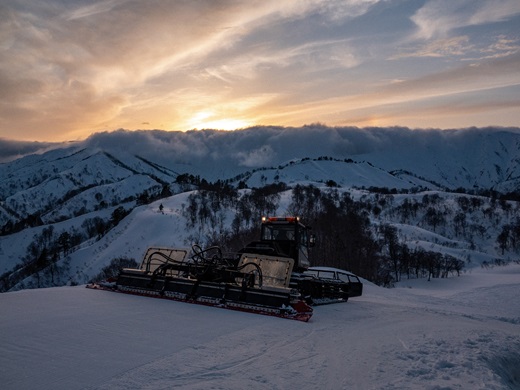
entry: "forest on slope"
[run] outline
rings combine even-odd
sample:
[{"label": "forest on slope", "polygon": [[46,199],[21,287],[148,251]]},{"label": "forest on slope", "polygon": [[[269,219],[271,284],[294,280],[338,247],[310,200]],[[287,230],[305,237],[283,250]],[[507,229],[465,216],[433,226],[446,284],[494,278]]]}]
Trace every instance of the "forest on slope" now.
[{"label": "forest on slope", "polygon": [[[311,264],[347,269],[379,285],[390,286],[404,278],[436,278],[457,275],[467,267],[499,265],[518,260],[520,249],[520,203],[515,200],[477,195],[431,191],[412,193],[379,188],[365,189],[344,189],[329,183],[320,187],[313,184],[297,184],[291,188],[282,182],[266,185],[262,187],[238,189],[229,184],[219,182],[201,184],[199,189],[155,199],[149,203],[137,204],[133,209],[115,208],[106,220],[100,217],[85,218],[79,227],[60,230],[52,225],[44,226],[29,240],[21,261],[2,275],[0,289],[4,291],[23,288],[45,287],[88,282],[87,276],[73,275],[70,266],[76,253],[87,246],[108,246],[103,243],[126,217],[133,213],[137,215],[133,224],[140,224],[139,214],[153,209],[157,219],[168,212],[163,204],[183,195],[178,218],[173,223],[185,233],[176,238],[176,245],[186,247],[195,244],[205,247],[217,245],[227,252],[235,252],[258,237],[261,216],[298,215],[306,225],[312,226],[317,243],[311,252]],[[98,270],[97,278],[116,273],[120,267],[139,264],[139,252],[133,258],[125,255],[106,258]],[[170,225],[164,232],[174,229]],[[148,243],[142,242],[143,249]]]}]

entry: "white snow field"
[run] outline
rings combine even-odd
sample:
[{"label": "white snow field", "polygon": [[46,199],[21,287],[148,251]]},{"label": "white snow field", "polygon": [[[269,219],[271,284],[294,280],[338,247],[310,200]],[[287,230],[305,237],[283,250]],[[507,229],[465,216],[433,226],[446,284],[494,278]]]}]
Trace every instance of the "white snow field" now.
[{"label": "white snow field", "polygon": [[407,281],[393,289],[385,289],[366,283],[364,295],[347,303],[316,307],[313,318],[307,323],[164,300],[87,289],[83,286],[19,291],[0,295],[0,389],[35,389],[285,389],[520,389],[520,264],[488,269],[475,268],[456,278]]}]

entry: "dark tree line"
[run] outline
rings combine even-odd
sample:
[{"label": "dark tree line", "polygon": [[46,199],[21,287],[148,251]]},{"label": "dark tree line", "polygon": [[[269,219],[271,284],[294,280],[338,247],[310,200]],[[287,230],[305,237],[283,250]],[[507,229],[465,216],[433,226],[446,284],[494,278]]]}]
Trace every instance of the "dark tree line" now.
[{"label": "dark tree line", "polygon": [[[277,210],[281,192],[287,189],[285,183],[277,183],[258,188],[254,188],[241,194],[236,188],[219,181],[217,186],[213,185],[212,189],[199,190],[190,194],[184,207],[183,214],[187,221],[187,228],[197,227],[201,230],[209,231],[210,236],[198,237],[197,241],[205,240],[204,244],[208,246],[225,241],[231,235],[235,236],[242,232],[247,230],[252,226],[258,223],[263,215],[272,215]],[[229,208],[235,210],[234,216],[231,222],[231,230],[227,229],[226,212]]]},{"label": "dark tree line", "polygon": [[[355,201],[348,192],[341,192],[332,187],[322,190],[312,185],[297,185],[292,189],[291,202],[285,214],[299,216],[306,225],[312,226],[312,232],[316,237],[316,246],[311,250],[310,259],[312,264],[335,267],[349,270],[380,285],[391,285],[405,277],[410,278],[433,278],[446,277],[451,274],[459,274],[465,263],[452,256],[418,248],[412,249],[399,240],[397,229],[393,226],[388,224],[375,225],[370,219],[371,213],[379,213],[381,208],[389,207],[394,200],[386,195],[374,199],[366,197]],[[258,239],[261,216],[275,215],[279,207],[280,193],[287,190],[286,184],[278,184],[250,190],[242,194],[236,193],[225,199],[211,191],[201,191],[191,194],[184,212],[190,228],[200,224],[208,226],[220,221],[210,215],[222,214],[225,207],[232,208],[235,212],[230,231],[221,223],[219,234],[200,237],[198,243],[204,245],[219,245],[226,251],[234,252],[242,248],[249,242]],[[422,202],[427,211],[441,200],[435,196],[427,196]],[[432,218],[426,210],[425,219]],[[442,222],[429,221],[432,226]],[[221,200],[212,202],[216,197]]]},{"label": "dark tree line", "polygon": [[390,285],[400,280],[403,274],[409,277],[426,277],[431,278],[446,277],[451,273],[460,273],[465,263],[452,256],[424,250],[420,248],[412,249],[400,241],[395,227],[388,224],[376,226],[369,219],[370,212],[374,213],[380,206],[385,207],[392,203],[391,198],[383,197],[375,204],[373,200],[367,199],[356,201],[347,193],[339,193],[335,190],[322,191],[314,186],[296,186],[293,190],[290,211],[301,216],[312,224],[317,243],[311,257],[314,264],[347,269],[380,285]]},{"label": "dark tree line", "polygon": [[496,241],[503,254],[507,250],[520,250],[520,217],[513,223],[504,225],[501,231],[498,235]]},{"label": "dark tree line", "polygon": [[33,276],[35,287],[40,287],[47,286],[47,279],[51,286],[59,284],[61,275],[67,267],[66,263],[60,267],[57,262],[68,255],[74,246],[81,242],[81,235],[76,231],[69,232],[67,231],[55,232],[54,226],[50,225],[42,230],[40,234],[35,235],[33,239],[26,249],[26,255],[22,258],[22,263],[18,264],[14,269],[4,274],[0,277],[0,292],[8,291],[12,287],[29,276]]},{"label": "dark tree line", "polygon": [[411,249],[405,244],[400,241],[395,227],[388,224],[383,224],[379,226],[378,231],[380,246],[380,273],[383,284],[388,285],[401,280],[404,274],[408,279],[412,277],[417,278],[443,278],[447,277],[451,274],[455,274],[459,275],[464,267],[464,262],[450,255],[418,248]]},{"label": "dark tree line", "polygon": [[34,287],[41,287],[54,286],[64,284],[61,279],[68,269],[68,262],[58,263],[64,259],[80,245],[84,240],[94,237],[101,238],[110,229],[118,224],[130,212],[122,207],[118,207],[112,213],[110,219],[106,221],[99,217],[85,220],[82,225],[83,231],[74,229],[57,232],[53,225],[45,226],[39,234],[35,234],[31,242],[26,249],[26,253],[19,264],[12,270],[7,272],[0,276],[0,292],[7,291],[26,278],[32,276]]}]

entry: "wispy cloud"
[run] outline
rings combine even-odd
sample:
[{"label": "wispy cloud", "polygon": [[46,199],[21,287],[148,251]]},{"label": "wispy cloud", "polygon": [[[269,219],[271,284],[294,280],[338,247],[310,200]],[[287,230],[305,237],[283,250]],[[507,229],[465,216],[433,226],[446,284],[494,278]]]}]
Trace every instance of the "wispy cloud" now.
[{"label": "wispy cloud", "polygon": [[515,0],[460,0],[456,1],[446,0],[430,0],[410,18],[417,26],[418,30],[416,34],[418,38],[429,39],[439,37],[444,38],[452,31],[467,26],[472,26],[501,21],[508,19],[520,13],[520,3]]},{"label": "wispy cloud", "polygon": [[500,35],[496,37],[488,37],[487,42],[471,42],[468,35],[437,39],[405,47],[398,53],[389,58],[395,60],[404,58],[419,57],[435,57],[458,58],[465,61],[475,61],[512,56],[520,51],[520,39],[516,38],[510,38],[504,35]]},{"label": "wispy cloud", "polygon": [[495,42],[480,50],[484,54],[483,59],[498,58],[511,56],[520,52],[520,38],[514,39],[509,38],[503,35],[500,35]]},{"label": "wispy cloud", "polygon": [[474,49],[474,45],[470,44],[468,36],[458,36],[454,37],[438,39],[420,44],[419,47],[414,47],[412,51],[395,54],[389,59],[397,59],[409,57],[440,57],[463,56]]},{"label": "wispy cloud", "polygon": [[106,0],[83,6],[80,6],[69,11],[64,12],[62,15],[65,19],[70,20],[74,20],[83,18],[95,15],[102,13],[111,11],[115,7],[129,0]]},{"label": "wispy cloud", "polygon": [[[502,107],[503,112],[520,110],[519,101],[515,93],[520,86],[520,55],[496,59],[477,64],[466,63],[455,68],[419,77],[411,77],[400,80],[390,80],[377,86],[361,95],[335,97],[298,105],[291,111],[287,112],[287,108],[277,111],[281,123],[294,124],[287,118],[292,117],[304,118],[308,122],[320,117],[321,112],[331,112],[329,123],[337,125],[355,124],[360,125],[385,125],[385,123],[397,123],[414,127],[421,127],[421,121],[428,121],[423,127],[430,127],[434,120],[448,127],[449,121],[444,119],[441,113],[454,115],[457,108],[461,108],[460,114],[463,119],[455,122],[463,126],[472,126],[466,118],[468,113],[486,112],[498,110]],[[421,119],[409,108],[414,107],[423,114]],[[485,124],[493,124],[491,120]]]},{"label": "wispy cloud", "polygon": [[[408,102],[410,115],[421,118],[420,108],[412,103],[424,96],[437,96],[444,89],[457,93],[469,90],[462,74],[456,83],[449,85],[450,73],[468,64],[485,69],[493,58],[514,59],[519,50],[517,25],[520,21],[520,4],[517,0],[485,1],[480,0],[405,2],[394,0],[261,0],[151,1],[107,0],[93,2],[85,0],[36,2],[27,0],[11,0],[0,5],[0,89],[4,98],[0,100],[0,134],[26,139],[59,140],[81,138],[92,132],[122,127],[184,129],[224,124],[269,124],[292,125],[318,121],[332,123],[358,119],[353,115],[342,117],[346,105],[376,109],[400,99]],[[497,72],[480,79],[468,68],[466,78],[472,80],[474,90],[481,91],[496,85],[517,84],[512,71],[505,76]],[[511,122],[520,119],[510,112],[503,120]],[[389,84],[388,80],[402,80],[398,88]]]}]

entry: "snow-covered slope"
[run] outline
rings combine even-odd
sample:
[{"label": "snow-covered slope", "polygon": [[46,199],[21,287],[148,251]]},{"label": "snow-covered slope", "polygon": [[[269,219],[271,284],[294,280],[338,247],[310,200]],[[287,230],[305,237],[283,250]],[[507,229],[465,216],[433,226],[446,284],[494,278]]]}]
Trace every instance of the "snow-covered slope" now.
[{"label": "snow-covered slope", "polygon": [[[206,130],[185,132],[146,131],[121,131],[97,134],[82,142],[68,144],[39,155],[31,155],[0,165],[0,228],[5,234],[0,237],[0,273],[9,272],[26,261],[31,244],[52,229],[55,236],[71,234],[83,238],[71,252],[64,246],[62,266],[71,282],[84,283],[115,257],[126,256],[139,260],[149,245],[189,245],[200,231],[186,231],[186,219],[181,214],[191,187],[174,183],[180,174],[185,173],[208,180],[227,180],[234,185],[260,187],[270,183],[305,184],[334,187],[366,197],[376,206],[383,200],[358,189],[383,188],[402,190],[410,193],[395,197],[395,203],[372,217],[376,223],[390,223],[399,228],[400,236],[412,247],[432,248],[465,260],[472,258],[476,264],[512,255],[499,253],[495,241],[503,226],[514,222],[517,203],[506,204],[499,210],[495,204],[482,202],[484,209],[467,216],[458,230],[448,224],[444,229],[428,226],[424,217],[427,207],[414,217],[404,217],[401,205],[408,200],[418,207],[424,203],[421,198],[430,194],[442,195],[446,189],[519,191],[520,187],[520,129],[469,129],[446,131],[435,130],[331,128],[317,125],[298,128],[261,127],[231,132]],[[126,213],[140,204],[147,204],[158,194],[162,198],[159,202],[137,208],[106,235],[102,225],[87,235],[88,227],[103,219],[107,224],[122,207]],[[452,221],[467,211],[457,205],[457,194],[446,194],[437,209],[445,220]],[[282,214],[288,211],[282,204],[278,210]],[[230,226],[232,214],[224,223]],[[166,208],[159,213],[160,203]]]},{"label": "snow-covered slope", "polygon": [[160,190],[163,184],[168,184],[174,181],[177,173],[126,153],[121,153],[121,159],[107,152],[102,152],[92,148],[76,151],[77,148],[73,147],[68,149],[56,150],[46,153],[38,158],[31,156],[0,166],[0,176],[2,183],[0,190],[2,197],[0,207],[3,211],[3,225],[9,220],[16,222],[31,215],[57,214],[69,219],[82,209],[71,206],[71,198],[76,204],[82,203],[83,212],[92,210],[102,202],[111,205],[117,204],[128,198],[147,191],[154,193]]},{"label": "snow-covered slope", "polygon": [[[0,225],[18,222],[32,215],[48,214],[48,221],[54,214],[63,218],[90,210],[93,202],[97,206],[102,202],[113,205],[128,197],[134,197],[145,192],[156,193],[159,187],[173,183],[180,172],[196,175],[211,181],[243,176],[252,186],[274,181],[297,182],[324,182],[332,180],[343,186],[403,188],[424,187],[431,189],[493,189],[504,192],[515,191],[520,187],[520,132],[516,129],[471,129],[447,131],[433,130],[414,131],[401,128],[382,129],[332,128],[321,126],[309,126],[302,128],[282,128],[262,127],[230,132],[215,131],[185,132],[133,132],[121,131],[97,134],[82,142],[69,144],[39,155],[33,155],[0,165]],[[124,181],[134,175],[148,176],[148,181],[142,181],[129,188]],[[112,196],[102,189],[93,190],[107,185],[117,194]],[[76,207],[81,202],[87,202],[86,209]]]},{"label": "snow-covered slope", "polygon": [[0,340],[2,347],[0,358],[0,377],[3,390],[32,389],[45,390],[108,389],[331,389],[519,389],[520,383],[520,265],[476,270],[454,278],[419,281],[393,289],[385,289],[365,283],[364,295],[347,303],[317,307],[311,321],[306,323],[163,300],[86,289],[82,286],[19,291],[0,295]]},{"label": "snow-covered slope", "polygon": [[[425,182],[419,184],[418,181],[408,177],[403,179],[383,169],[375,167],[369,163],[365,162],[361,162],[321,159],[305,159],[294,161],[276,168],[267,168],[255,171],[242,176],[249,187],[260,187],[266,183],[281,182],[291,185],[309,183],[325,183],[332,181],[342,187],[379,187],[403,189],[407,189],[424,186]],[[435,186],[428,182],[425,188],[434,188]]]},{"label": "snow-covered slope", "polygon": [[[391,197],[383,197],[360,190],[348,190],[355,199],[363,198],[372,204],[380,204],[384,201],[389,203],[377,217],[372,217],[375,225],[391,223],[395,227],[400,238],[410,249],[421,248],[452,256],[462,261],[469,270],[486,263],[491,264],[497,259],[506,262],[516,259],[518,255],[514,250],[501,252],[497,245],[496,240],[502,226],[512,223],[516,220],[516,208],[493,207],[487,198],[471,197],[474,202],[482,202],[481,206],[465,210],[464,226],[458,229],[452,222],[462,212],[461,205],[469,198],[460,194],[446,194],[434,191],[415,194],[401,194]],[[137,207],[116,226],[101,237],[93,238],[85,242],[57,263],[63,268],[61,284],[87,283],[115,258],[130,258],[140,262],[148,247],[177,247],[188,248],[195,242],[203,242],[207,236],[221,233],[220,226],[200,225],[188,229],[185,213],[191,192],[185,192]],[[2,272],[6,272],[15,266],[20,248],[27,248],[46,227],[42,226],[25,230],[16,234],[0,237],[0,252],[4,259]],[[97,217],[109,218],[113,207],[54,224],[56,234],[75,228],[79,230],[86,220]],[[434,229],[425,222],[424,213],[430,206],[441,209],[446,222]],[[292,190],[281,192],[277,215],[285,215],[291,202]],[[229,228],[234,217],[234,208],[223,208],[220,212],[224,228]],[[14,288],[35,286],[34,277],[30,277]],[[404,219],[407,214],[403,210],[407,204],[417,211]]]}]

